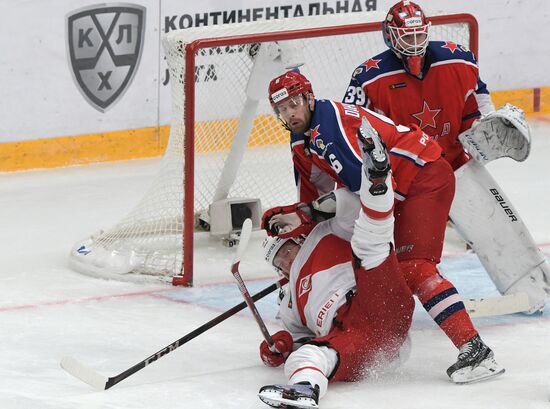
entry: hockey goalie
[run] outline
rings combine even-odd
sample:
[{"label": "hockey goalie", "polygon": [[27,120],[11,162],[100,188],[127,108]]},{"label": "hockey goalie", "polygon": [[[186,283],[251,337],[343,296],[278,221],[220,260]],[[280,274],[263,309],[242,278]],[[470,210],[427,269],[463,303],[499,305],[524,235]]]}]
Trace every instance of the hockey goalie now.
[{"label": "hockey goalie", "polygon": [[459,139],[473,159],[455,171],[456,181],[456,194],[450,213],[450,217],[460,235],[464,238],[476,253],[498,290],[503,294],[509,294],[523,292],[528,295],[530,305],[529,314],[542,309],[550,293],[550,267],[544,256],[538,248],[518,213],[508,197],[483,165],[495,159],[509,157],[517,161],[526,160],[530,150],[530,132],[522,110],[507,103],[500,109],[492,112],[475,122],[473,126],[459,135]]},{"label": "hockey goalie", "polygon": [[456,190],[450,216],[456,228],[477,254],[488,274],[501,294],[526,293],[529,298],[531,313],[542,309],[550,293],[550,268],[510,200],[484,166],[492,160],[509,157],[517,161],[524,161],[529,155],[531,140],[530,131],[522,110],[509,104],[495,111],[486,84],[480,79],[478,66],[474,54],[466,46],[448,41],[431,41],[430,36],[430,21],[419,5],[409,1],[400,1],[390,8],[382,26],[382,31],[388,50],[374,56],[365,56],[366,60],[353,71],[343,102],[363,106],[389,117],[397,123],[407,124],[413,121],[441,146],[445,158],[456,172]]}]

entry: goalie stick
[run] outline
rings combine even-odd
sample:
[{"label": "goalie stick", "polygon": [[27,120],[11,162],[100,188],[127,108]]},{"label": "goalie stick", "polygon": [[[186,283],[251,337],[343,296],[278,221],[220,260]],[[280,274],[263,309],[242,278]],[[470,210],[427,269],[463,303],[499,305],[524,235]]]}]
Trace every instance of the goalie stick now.
[{"label": "goalie stick", "polygon": [[[110,388],[137,372],[196,337],[236,314],[247,307],[246,302],[241,302],[223,313],[158,351],[130,368],[115,376],[111,377],[107,377],[100,374],[71,357],[66,357],[61,360],[61,367],[68,373],[93,387],[98,390],[105,390]],[[285,277],[276,282],[250,297],[254,301],[258,301],[282,286],[289,282]]]},{"label": "goalie stick", "polygon": [[237,281],[238,287],[254,317],[265,339],[271,350],[274,350],[274,343],[269,332],[254,303],[254,301],[250,295],[239,271],[239,267],[240,261],[249,241],[252,229],[252,223],[251,219],[247,218],[242,225],[239,246],[235,258],[231,267],[231,272],[236,281]]},{"label": "goalie stick", "polygon": [[489,298],[479,298],[475,299],[471,298],[463,301],[470,317],[484,317],[510,314],[529,311],[531,307],[526,293],[521,292]]}]

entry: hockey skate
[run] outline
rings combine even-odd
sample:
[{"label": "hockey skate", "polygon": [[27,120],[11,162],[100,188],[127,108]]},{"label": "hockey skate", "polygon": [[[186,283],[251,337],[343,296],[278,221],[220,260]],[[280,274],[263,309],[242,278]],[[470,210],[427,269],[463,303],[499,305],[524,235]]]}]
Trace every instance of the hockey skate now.
[{"label": "hockey skate", "polygon": [[453,382],[459,384],[466,384],[480,381],[497,376],[505,372],[505,369],[495,361],[493,352],[481,339],[478,334],[460,348],[457,362],[447,369],[447,373]]},{"label": "hockey skate", "polygon": [[318,408],[319,392],[319,388],[316,384],[314,388],[309,382],[290,385],[268,385],[261,388],[258,394],[260,400],[271,407],[289,409],[301,409]]},{"label": "hockey skate", "polygon": [[362,117],[361,125],[358,130],[358,138],[363,154],[363,166],[367,177],[373,183],[368,192],[375,196],[386,194],[387,188],[385,181],[390,169],[389,159],[385,144],[381,139],[378,133],[369,122],[366,117]]}]

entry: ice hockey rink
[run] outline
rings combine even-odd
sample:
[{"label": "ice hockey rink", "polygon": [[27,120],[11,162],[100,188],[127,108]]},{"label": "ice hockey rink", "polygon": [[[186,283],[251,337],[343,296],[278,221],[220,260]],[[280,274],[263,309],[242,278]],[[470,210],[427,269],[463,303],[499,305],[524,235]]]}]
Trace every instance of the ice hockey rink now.
[{"label": "ice hockey rink", "polygon": [[[209,259],[208,267],[196,272],[195,288],[179,288],[158,284],[137,284],[97,279],[75,273],[67,267],[67,253],[76,241],[94,231],[114,224],[139,200],[147,184],[155,175],[160,159],[151,159],[49,170],[0,174],[0,241],[0,409],[67,409],[264,408],[255,394],[262,385],[286,381],[282,369],[264,367],[258,356],[261,334],[247,310],[213,328],[107,391],[99,392],[64,372],[58,364],[63,356],[72,356],[107,376],[114,376],[243,300],[228,270],[234,249],[207,246],[199,256]],[[411,333],[412,352],[409,360],[395,372],[372,375],[360,383],[332,384],[320,408],[484,408],[550,408],[550,305],[543,314],[534,316],[516,315],[473,319],[483,338],[493,349],[497,359],[507,370],[503,376],[487,382],[462,386],[451,384],[445,373],[446,368],[456,360],[457,350],[421,309],[417,308]],[[489,164],[489,168],[513,202],[537,242],[546,254],[550,254],[550,218],[547,213],[550,202],[550,117],[531,117],[533,148],[530,158],[522,164],[506,159]],[[442,270],[455,284],[465,298],[498,295],[475,257],[456,245],[446,247]],[[252,294],[274,282],[275,276],[258,258],[260,235],[256,233],[242,261],[241,272]],[[257,304],[270,330],[277,331],[275,293]]]}]

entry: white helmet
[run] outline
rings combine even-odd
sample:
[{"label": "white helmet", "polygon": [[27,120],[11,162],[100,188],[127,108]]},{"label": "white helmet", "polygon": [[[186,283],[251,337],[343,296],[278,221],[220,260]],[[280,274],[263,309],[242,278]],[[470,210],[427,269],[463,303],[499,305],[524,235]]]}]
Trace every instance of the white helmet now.
[{"label": "white helmet", "polygon": [[264,252],[264,256],[265,260],[269,265],[273,266],[273,261],[276,255],[282,246],[290,239],[288,238],[270,237],[266,237],[263,242],[262,245]]},{"label": "white helmet", "polygon": [[303,241],[302,237],[290,238],[270,237],[266,237],[263,242],[262,245],[264,252],[264,257],[267,263],[275,268],[276,271],[281,274],[282,272],[278,267],[273,264],[274,259],[277,254],[281,248],[287,241],[292,240],[295,244],[301,245]]}]

